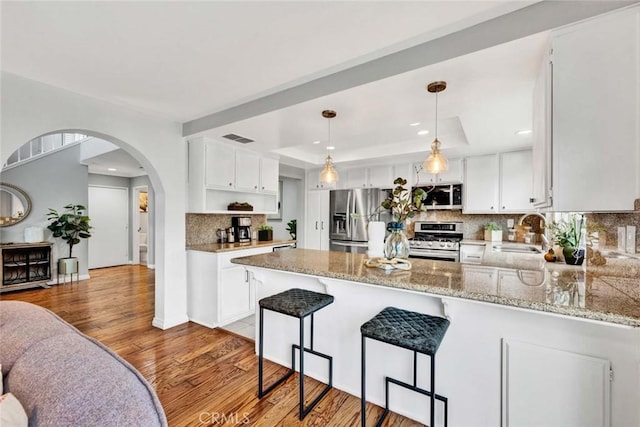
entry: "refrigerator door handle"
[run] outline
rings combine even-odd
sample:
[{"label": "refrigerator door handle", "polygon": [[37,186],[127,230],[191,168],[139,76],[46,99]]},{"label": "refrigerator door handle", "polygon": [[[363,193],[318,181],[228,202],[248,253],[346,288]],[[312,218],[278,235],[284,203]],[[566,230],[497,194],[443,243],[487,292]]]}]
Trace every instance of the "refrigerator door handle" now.
[{"label": "refrigerator door handle", "polygon": [[347,217],[345,222],[346,226],[346,230],[347,238],[350,239],[352,238],[351,233],[351,215],[353,211],[352,211],[350,206],[351,196],[352,192],[350,191],[348,192],[346,209],[347,211]]}]

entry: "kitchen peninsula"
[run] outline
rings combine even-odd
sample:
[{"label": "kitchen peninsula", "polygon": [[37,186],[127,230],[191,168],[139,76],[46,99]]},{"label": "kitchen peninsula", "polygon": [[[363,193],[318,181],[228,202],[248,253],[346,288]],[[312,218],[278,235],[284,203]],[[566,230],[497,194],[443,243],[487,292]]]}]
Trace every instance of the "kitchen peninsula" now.
[{"label": "kitchen peninsula", "polygon": [[[244,265],[255,285],[257,299],[296,287],[329,293],[336,301],[316,318],[315,345],[317,349],[334,356],[334,385],[359,397],[360,371],[360,326],[385,307],[391,306],[450,318],[451,326],[438,353],[437,393],[449,397],[449,425],[576,425],[585,426],[640,425],[640,417],[636,403],[640,398],[640,305],[637,288],[640,260],[625,260],[624,266],[612,259],[602,267],[579,267],[540,262],[540,256],[492,253],[488,245],[481,265],[471,265],[414,259],[411,271],[387,271],[363,266],[364,255],[299,249],[232,259],[232,263]],[[373,341],[368,358],[367,380],[369,400],[379,405],[384,403],[384,374],[411,382],[411,353]],[[267,317],[265,353],[269,359],[286,366],[290,366],[290,344],[296,341],[296,323],[277,315]],[[421,422],[426,422],[425,404],[420,397],[394,389],[391,397],[393,410]],[[326,380],[326,367],[312,358],[307,358],[308,374],[321,380]],[[418,384],[428,384],[426,360],[418,359]]]}]

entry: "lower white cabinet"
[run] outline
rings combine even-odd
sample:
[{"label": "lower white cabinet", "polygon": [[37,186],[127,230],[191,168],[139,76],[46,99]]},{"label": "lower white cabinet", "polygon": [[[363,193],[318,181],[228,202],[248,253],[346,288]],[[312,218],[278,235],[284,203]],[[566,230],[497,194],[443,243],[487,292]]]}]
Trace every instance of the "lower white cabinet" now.
[{"label": "lower white cabinet", "polygon": [[271,252],[273,246],[264,247],[225,252],[212,252],[189,250],[187,254],[188,297],[188,312],[189,320],[202,325],[213,328],[225,325],[255,313],[255,288],[250,276],[244,267],[231,263],[231,259],[239,257]]},{"label": "lower white cabinet", "polygon": [[466,264],[481,264],[483,257],[485,249],[486,244],[468,244],[462,243],[460,246],[460,262]]},{"label": "lower white cabinet", "polygon": [[515,340],[503,339],[502,357],[503,385],[502,400],[503,416],[502,427],[529,426],[546,426],[607,427],[611,425],[610,404],[610,374],[611,364],[609,360]]}]

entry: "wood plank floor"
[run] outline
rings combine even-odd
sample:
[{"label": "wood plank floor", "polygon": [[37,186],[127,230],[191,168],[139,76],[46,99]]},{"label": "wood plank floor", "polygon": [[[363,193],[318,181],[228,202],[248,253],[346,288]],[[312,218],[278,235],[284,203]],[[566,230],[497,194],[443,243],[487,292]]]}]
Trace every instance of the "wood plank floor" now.
[{"label": "wood plank floor", "polygon": [[[360,399],[334,388],[301,423],[298,419],[298,376],[294,375],[278,388],[260,401],[257,397],[257,359],[252,341],[218,329],[211,329],[192,323],[181,325],[165,331],[152,327],[154,292],[154,271],[141,266],[123,266],[89,271],[92,279],[71,284],[0,294],[0,300],[22,300],[48,308],[88,335],[100,340],[137,368],[156,389],[167,415],[169,426],[237,425],[266,426],[358,426],[360,421]],[[392,413],[385,422],[385,426],[416,426],[420,424]],[[287,370],[283,367],[266,361],[265,372],[267,383]],[[308,378],[305,389],[312,399],[321,389],[323,384]],[[382,409],[370,403],[367,407],[369,426],[381,414]]]}]

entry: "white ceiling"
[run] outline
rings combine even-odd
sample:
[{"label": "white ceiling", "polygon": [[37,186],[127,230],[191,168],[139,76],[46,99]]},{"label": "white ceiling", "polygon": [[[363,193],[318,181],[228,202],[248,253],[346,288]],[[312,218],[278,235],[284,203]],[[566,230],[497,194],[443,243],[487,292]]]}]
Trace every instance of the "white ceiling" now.
[{"label": "white ceiling", "polygon": [[[83,159],[81,163],[88,165],[88,173],[95,174],[117,176],[131,178],[147,174],[143,167],[129,154],[125,151],[115,146],[113,150],[93,157]],[[94,137],[82,144],[90,144],[95,143]],[[100,140],[104,143],[110,144],[110,143]]]},{"label": "white ceiling", "polygon": [[[537,1],[473,1],[299,2],[246,1],[163,2],[2,2],[1,69],[35,80],[181,122],[188,121],[235,106],[441,36],[531,4]],[[530,137],[516,136],[515,131],[531,127],[531,95],[534,75],[543,53],[545,34],[523,39],[217,128],[200,134],[218,138],[229,131],[257,140],[249,146],[259,151],[275,152],[293,164],[321,164],[327,137],[326,121],[319,113],[328,107],[337,110],[339,116],[332,121],[333,156],[340,163],[396,155],[419,157],[428,149],[434,135],[434,96],[423,89],[431,80],[446,80],[450,86],[439,97],[439,136],[449,157],[498,149],[516,148],[530,144]],[[432,133],[419,138],[408,124],[418,121]],[[323,144],[311,145],[313,140],[322,140]]]}]

